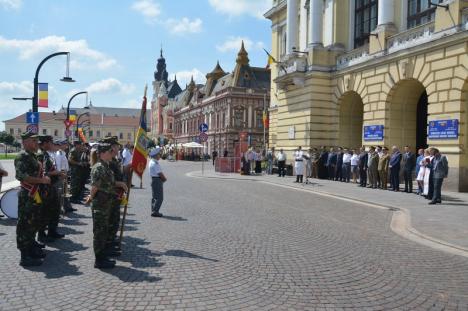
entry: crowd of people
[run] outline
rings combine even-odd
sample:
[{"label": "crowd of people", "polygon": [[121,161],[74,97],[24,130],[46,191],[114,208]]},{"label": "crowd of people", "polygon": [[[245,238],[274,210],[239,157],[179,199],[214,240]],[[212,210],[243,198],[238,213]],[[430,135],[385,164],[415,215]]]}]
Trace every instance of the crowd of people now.
[{"label": "crowd of people", "polygon": [[[386,147],[377,146],[363,147],[356,149],[352,149],[340,147],[333,147],[327,148],[323,146],[319,149],[314,147],[305,152],[300,146],[293,153],[294,172],[296,176],[295,183],[309,183],[309,178],[325,179],[349,183],[356,183],[360,187],[364,187],[376,189],[389,190],[397,192],[401,190],[408,193],[413,193],[414,178],[416,182],[416,189],[415,194],[423,196],[429,200],[429,204],[442,203],[441,191],[444,178],[448,176],[448,162],[446,156],[442,155],[438,149],[433,147],[418,150],[417,154],[413,153],[410,146],[405,146],[403,152],[395,145],[390,150]],[[266,174],[273,174],[273,167],[277,166],[278,177],[285,177],[287,156],[282,148],[277,153],[273,147],[267,153],[265,157],[267,162],[266,169]],[[404,182],[404,188],[400,189],[401,176]]]},{"label": "crowd of people", "polygon": [[[17,246],[21,253],[20,266],[40,266],[47,255],[44,249],[46,245],[64,237],[59,228],[60,214],[75,211],[71,204],[83,204],[91,206],[93,222],[93,246],[95,257],[95,268],[103,269],[115,267],[115,261],[109,258],[120,256],[121,252],[119,240],[117,236],[120,222],[120,209],[131,184],[131,173],[132,145],[121,146],[116,136],[107,137],[98,143],[91,145],[75,141],[72,149],[68,152],[69,144],[66,140],[54,140],[49,135],[37,135],[31,132],[21,134],[24,149],[15,158],[15,176],[21,185],[18,196]],[[162,201],[162,185],[153,187],[152,217],[162,217],[159,211]],[[160,148],[149,153],[152,157],[150,167],[153,181],[163,175],[157,161],[160,154]],[[70,195],[66,194],[70,183]],[[85,185],[90,184],[89,191]]]}]

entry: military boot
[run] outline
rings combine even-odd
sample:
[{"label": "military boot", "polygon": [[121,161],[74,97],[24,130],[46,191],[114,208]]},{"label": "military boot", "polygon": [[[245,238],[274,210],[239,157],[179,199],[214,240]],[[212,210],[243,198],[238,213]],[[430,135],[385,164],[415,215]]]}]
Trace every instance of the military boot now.
[{"label": "military boot", "polygon": [[42,265],[42,260],[40,259],[35,258],[31,257],[28,251],[24,250],[22,250],[21,253],[20,265],[24,267],[38,266]]},{"label": "military boot", "polygon": [[56,230],[57,229],[49,229],[48,232],[48,237],[54,239],[60,239],[65,237],[65,235],[63,234],[58,233]]},{"label": "military boot", "polygon": [[44,230],[42,230],[38,232],[38,241],[42,243],[53,242],[54,240],[54,239],[50,237],[46,234]]},{"label": "military boot", "polygon": [[33,241],[33,245],[37,247],[42,249],[46,247],[45,244],[37,242],[38,241]]},{"label": "military boot", "polygon": [[96,257],[94,267],[100,269],[110,269],[115,267],[115,261],[111,260],[110,260],[104,256],[98,256],[100,257]]},{"label": "military boot", "polygon": [[29,256],[36,259],[42,259],[46,257],[46,253],[40,248],[38,247],[32,246],[29,253]]}]

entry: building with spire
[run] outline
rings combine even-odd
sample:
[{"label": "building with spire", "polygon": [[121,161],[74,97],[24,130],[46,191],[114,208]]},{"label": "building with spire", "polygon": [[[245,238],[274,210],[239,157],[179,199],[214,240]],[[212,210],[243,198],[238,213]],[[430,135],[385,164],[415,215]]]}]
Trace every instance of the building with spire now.
[{"label": "building with spire", "polygon": [[[221,155],[226,149],[231,157],[235,154],[236,144],[245,139],[248,144],[261,150],[267,144],[268,134],[268,129],[264,129],[263,115],[269,105],[270,97],[270,74],[269,69],[251,66],[243,41],[241,47],[237,55],[235,67],[232,73],[225,72],[217,61],[213,70],[206,74],[206,84],[198,84],[192,79],[185,89],[171,96],[170,85],[166,88],[162,86],[162,80],[157,80],[152,84],[156,92],[152,99],[159,109],[154,108],[153,122],[160,126],[154,126],[153,138],[163,136],[174,143],[186,143],[199,140],[199,125],[205,122],[209,126],[206,152],[210,153],[215,150]],[[162,57],[158,61],[158,71],[165,70],[165,62],[161,61]],[[155,73],[155,79],[162,79],[163,75]]]}]

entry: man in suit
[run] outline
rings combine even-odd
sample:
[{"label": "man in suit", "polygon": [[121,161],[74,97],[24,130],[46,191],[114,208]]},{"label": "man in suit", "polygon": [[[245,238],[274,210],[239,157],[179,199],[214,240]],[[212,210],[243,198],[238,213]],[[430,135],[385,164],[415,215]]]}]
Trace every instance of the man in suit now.
[{"label": "man in suit", "polygon": [[361,147],[360,150],[358,165],[359,169],[360,181],[360,187],[366,187],[367,181],[367,173],[368,157],[368,153],[366,152],[364,147]]},{"label": "man in suit", "polygon": [[329,152],[328,155],[327,164],[326,164],[328,171],[328,179],[330,180],[334,180],[335,174],[335,169],[337,161],[337,156],[335,152],[333,147],[331,147]]},{"label": "man in suit", "polygon": [[381,156],[379,158],[378,168],[380,183],[380,188],[384,190],[387,190],[387,181],[388,169],[390,157],[388,153],[388,149],[387,147],[383,147]]},{"label": "man in suit", "polygon": [[428,204],[433,204],[442,203],[441,198],[441,189],[443,181],[448,175],[448,162],[446,156],[442,155],[437,148],[430,148],[430,154],[434,156],[431,164],[431,168],[433,172],[433,177],[432,175],[434,186],[434,190],[432,199]]},{"label": "man in suit", "polygon": [[403,170],[405,184],[405,188],[404,192],[411,193],[413,192],[413,172],[415,168],[416,164],[416,159],[415,154],[411,152],[411,148],[409,146],[405,146],[404,149],[405,149],[405,153],[403,155],[403,159],[404,163]]},{"label": "man in suit", "polygon": [[339,147],[337,153],[336,152],[337,159],[335,171],[335,181],[343,181],[343,175],[342,171],[343,165],[343,155],[344,155],[342,147]]},{"label": "man in suit", "polygon": [[321,179],[327,179],[328,177],[328,173],[326,165],[328,158],[328,153],[325,146],[322,146],[321,149],[318,162],[318,178]]},{"label": "man in suit", "polygon": [[390,172],[391,190],[395,191],[399,191],[399,185],[400,181],[399,176],[400,169],[402,156],[397,146],[393,146],[392,149],[392,153],[389,164]]},{"label": "man in suit", "polygon": [[368,171],[369,188],[373,188],[376,189],[377,187],[378,181],[378,169],[379,157],[376,151],[375,152],[375,147],[371,146],[368,155],[368,167],[367,171]]}]

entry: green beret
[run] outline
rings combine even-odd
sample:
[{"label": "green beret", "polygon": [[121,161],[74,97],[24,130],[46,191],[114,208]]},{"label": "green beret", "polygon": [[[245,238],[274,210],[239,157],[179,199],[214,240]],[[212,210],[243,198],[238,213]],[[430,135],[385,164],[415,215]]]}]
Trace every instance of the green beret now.
[{"label": "green beret", "polygon": [[26,131],[28,132],[24,132],[20,135],[23,140],[25,139],[32,138],[38,138],[38,137],[37,133],[32,133],[34,132]]},{"label": "green beret", "polygon": [[39,143],[43,143],[52,142],[53,140],[52,136],[48,135],[40,135],[38,136],[39,140]]},{"label": "green beret", "polygon": [[97,148],[97,152],[99,153],[103,153],[107,151],[110,151],[112,149],[112,145],[108,143],[101,143],[99,144],[98,144]]}]

